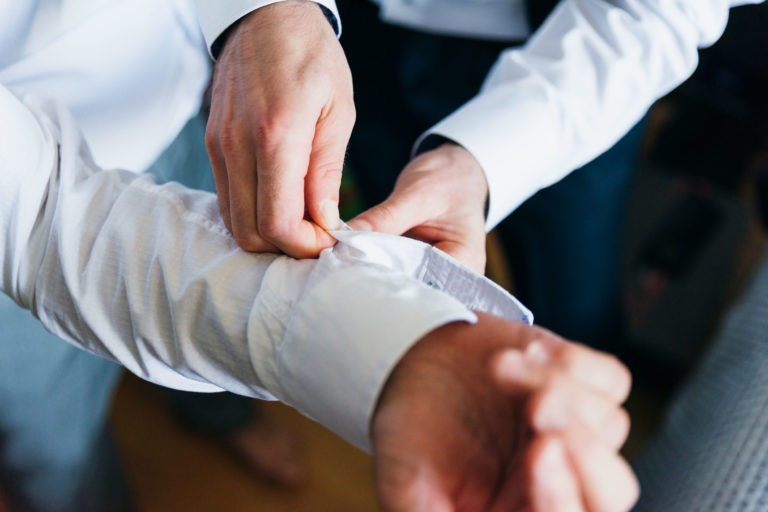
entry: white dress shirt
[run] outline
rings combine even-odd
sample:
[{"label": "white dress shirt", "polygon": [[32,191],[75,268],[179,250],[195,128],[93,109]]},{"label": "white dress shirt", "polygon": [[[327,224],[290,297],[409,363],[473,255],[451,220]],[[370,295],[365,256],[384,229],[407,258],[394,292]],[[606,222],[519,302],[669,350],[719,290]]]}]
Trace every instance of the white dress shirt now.
[{"label": "white dress shirt", "polygon": [[[103,163],[123,160],[139,165],[159,151],[155,137],[170,141],[180,119],[193,113],[206,75],[205,54],[196,25],[181,0],[72,0],[73,12],[63,12],[61,1],[48,1],[7,4],[0,10],[0,33],[5,39],[0,50],[0,218],[0,289],[22,306],[31,310],[52,332],[89,351],[116,360],[141,377],[170,387],[200,391],[227,390],[259,398],[280,398],[362,448],[368,446],[368,428],[379,391],[397,361],[421,337],[447,322],[475,320],[475,309],[530,323],[530,314],[503,290],[432,248],[412,240],[380,234],[341,231],[335,234],[340,242],[316,260],[297,261],[283,256],[245,253],[238,248],[222,223],[214,195],[173,184],[157,186],[150,177],[123,170],[105,170],[91,159],[91,148]],[[189,74],[175,65],[176,57],[190,65]],[[156,21],[147,20],[151,2]]]},{"label": "white dress shirt", "polygon": [[208,81],[209,61],[203,50],[205,43],[197,26],[194,10],[187,0],[0,0],[0,85],[15,91],[37,91],[60,100],[76,118],[90,145],[94,157],[100,166],[142,171],[152,163],[199,107],[202,93]]},{"label": "white dress shirt", "polygon": [[538,190],[556,182],[610,148],[644,115],[653,102],[676,87],[692,74],[698,63],[697,49],[714,43],[723,33],[731,6],[763,2],[759,0],[563,0],[553,14],[524,47],[504,52],[493,67],[478,95],[429,131],[456,141],[471,152],[483,167],[489,184],[490,198],[487,228],[493,227]]},{"label": "white dress shirt", "polygon": [[[480,161],[489,183],[490,199],[487,229],[492,228],[531,195],[592,160],[616,143],[645,113],[652,103],[688,78],[698,63],[697,49],[716,42],[725,28],[730,7],[763,2],[759,0],[565,0],[526,46],[502,53],[476,97],[423,135],[436,134],[452,139],[470,151]],[[523,0],[373,0],[380,5],[384,21],[429,32],[487,39],[513,40],[525,38],[529,32]],[[243,4],[259,5],[265,2],[242,0],[196,0],[226,18],[229,10],[243,11]]]},{"label": "white dress shirt", "polygon": [[[210,48],[219,36],[231,25],[245,15],[255,10],[284,0],[193,0],[196,7],[201,28],[205,38]],[[338,10],[334,0],[312,0],[325,7],[337,20],[336,27],[340,27]]]}]

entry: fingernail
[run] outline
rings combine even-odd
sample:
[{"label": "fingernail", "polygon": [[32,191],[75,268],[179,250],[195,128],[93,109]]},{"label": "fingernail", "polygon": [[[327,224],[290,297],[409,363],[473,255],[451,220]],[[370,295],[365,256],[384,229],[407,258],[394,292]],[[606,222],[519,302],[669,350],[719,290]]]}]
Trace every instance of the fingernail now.
[{"label": "fingernail", "polygon": [[509,350],[500,356],[498,364],[498,369],[500,376],[513,381],[524,381],[529,377],[529,372],[526,361],[525,361],[522,353],[516,350]]},{"label": "fingernail", "polygon": [[550,358],[549,353],[542,342],[538,341],[532,341],[527,347],[525,351],[525,355],[528,360],[539,365],[545,365],[549,362]]},{"label": "fingernail", "polygon": [[320,208],[322,218],[323,227],[328,230],[337,230],[340,226],[340,216],[337,203],[329,199],[321,201]]}]

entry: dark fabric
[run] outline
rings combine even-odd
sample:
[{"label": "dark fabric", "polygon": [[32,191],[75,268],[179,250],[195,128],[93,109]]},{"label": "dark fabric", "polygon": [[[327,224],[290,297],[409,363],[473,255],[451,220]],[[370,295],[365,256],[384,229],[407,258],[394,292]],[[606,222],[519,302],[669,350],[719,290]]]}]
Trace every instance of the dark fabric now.
[{"label": "dark fabric", "polygon": [[460,38],[436,36],[405,29],[379,22],[377,7],[370,2],[355,0],[342,0],[337,2],[345,24],[341,39],[351,67],[355,89],[355,100],[358,116],[351,139],[348,157],[365,202],[369,205],[379,203],[387,197],[399,172],[409,160],[412,145],[421,133],[455,110],[478,92],[485,76],[503,49],[508,48],[511,43],[478,41]]},{"label": "dark fabric", "polygon": [[123,469],[118,449],[110,433],[105,429],[97,440],[95,448],[86,467],[86,478],[81,484],[70,508],[65,510],[72,512],[80,512],[89,511],[132,512],[137,509]]},{"label": "dark fabric", "polygon": [[548,16],[558,4],[560,0],[526,0],[526,4],[529,21],[532,31],[537,30],[543,23]]},{"label": "dark fabric", "polygon": [[186,427],[204,434],[222,437],[230,435],[243,429],[253,422],[257,416],[256,402],[249,398],[229,393],[196,393],[165,389],[163,389],[174,416]]},{"label": "dark fabric", "polygon": [[768,163],[757,174],[756,187],[757,202],[760,216],[765,230],[768,231]]},{"label": "dark fabric", "polygon": [[764,253],[750,284],[729,309],[710,346],[671,401],[657,432],[633,463],[643,491],[634,512],[765,512],[768,508],[768,379],[768,362],[768,253]]},{"label": "dark fabric", "polygon": [[[566,336],[600,346],[614,342],[621,322],[619,259],[625,206],[641,132],[640,127],[611,151],[557,184],[537,194],[508,218],[499,228],[515,277],[515,292],[534,312],[537,322]],[[409,160],[412,145],[418,136],[478,93],[485,77],[500,53],[515,43],[491,42],[427,34],[381,23],[375,5],[357,0],[338,0],[345,26],[341,39],[351,66],[355,88],[357,119],[348,154],[349,167],[368,207],[382,201],[390,192],[398,174]]]},{"label": "dark fabric", "polygon": [[534,312],[536,322],[566,337],[609,351],[617,350],[616,344],[621,335],[624,321],[620,290],[621,276],[621,245],[629,193],[636,160],[645,125],[640,123],[612,148],[582,168],[572,173],[556,184],[540,191],[499,225],[498,230],[512,269],[516,292]]}]

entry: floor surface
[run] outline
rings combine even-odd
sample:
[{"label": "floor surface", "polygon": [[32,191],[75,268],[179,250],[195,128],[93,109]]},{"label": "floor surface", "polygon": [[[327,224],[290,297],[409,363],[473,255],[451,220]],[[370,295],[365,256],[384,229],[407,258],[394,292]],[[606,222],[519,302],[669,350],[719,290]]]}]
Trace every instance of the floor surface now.
[{"label": "floor surface", "polygon": [[212,440],[184,430],[172,418],[157,388],[132,376],[126,376],[119,388],[111,417],[113,430],[125,464],[130,483],[134,491],[138,512],[173,512],[177,511],[214,512],[258,511],[279,512],[364,512],[377,510],[374,491],[370,457],[340,439],[322,427],[281,404],[267,402],[262,410],[296,432],[306,441],[310,478],[296,490],[281,489],[255,477]]}]

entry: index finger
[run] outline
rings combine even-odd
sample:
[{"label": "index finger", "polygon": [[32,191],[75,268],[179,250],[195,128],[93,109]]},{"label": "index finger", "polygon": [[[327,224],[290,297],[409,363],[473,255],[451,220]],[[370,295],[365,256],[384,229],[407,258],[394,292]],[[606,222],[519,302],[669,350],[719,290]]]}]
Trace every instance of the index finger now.
[{"label": "index finger", "polygon": [[554,371],[559,372],[591,390],[604,396],[615,403],[623,403],[629,394],[631,386],[631,375],[626,367],[615,357],[572,342],[562,342],[548,339],[544,330],[544,336],[535,338],[522,350],[511,348],[501,350],[493,357],[492,370],[496,383],[506,389],[518,389],[521,384],[531,387],[537,387],[541,385],[546,376]]},{"label": "index finger", "polygon": [[262,136],[256,141],[257,193],[257,227],[261,236],[290,256],[299,258],[316,257],[322,249],[332,246],[336,242],[324,229],[305,219],[305,179],[308,169],[314,134],[314,121],[309,122],[294,115],[294,119],[277,121],[267,135]]}]

